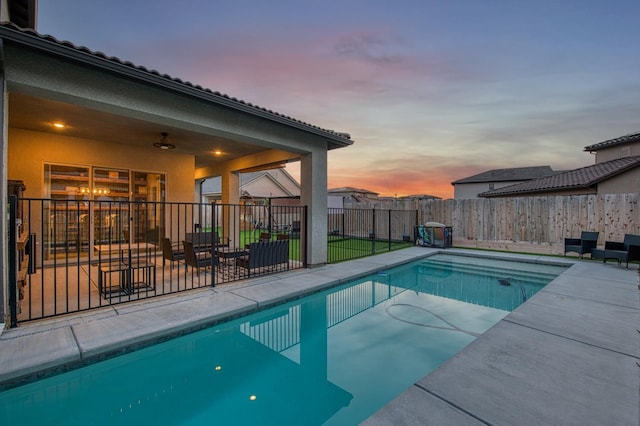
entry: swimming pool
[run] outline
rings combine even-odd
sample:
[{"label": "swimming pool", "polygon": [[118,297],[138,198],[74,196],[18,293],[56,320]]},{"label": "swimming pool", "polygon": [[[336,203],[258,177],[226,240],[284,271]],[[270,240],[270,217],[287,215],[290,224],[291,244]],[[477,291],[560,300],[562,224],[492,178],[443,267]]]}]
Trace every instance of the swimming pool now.
[{"label": "swimming pool", "polygon": [[0,393],[0,423],[5,424],[150,424],[357,424],[456,353],[563,271],[564,267],[527,263],[519,263],[446,255],[439,255],[359,279],[349,284],[243,318],[99,363]]}]

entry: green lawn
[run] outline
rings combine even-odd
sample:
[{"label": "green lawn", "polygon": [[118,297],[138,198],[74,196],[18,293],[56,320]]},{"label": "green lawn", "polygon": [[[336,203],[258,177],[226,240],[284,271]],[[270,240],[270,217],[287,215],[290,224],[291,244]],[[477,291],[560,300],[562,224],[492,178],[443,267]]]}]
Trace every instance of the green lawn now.
[{"label": "green lawn", "polygon": [[[412,242],[392,241],[390,246],[388,240],[375,240],[359,238],[352,238],[332,235],[328,237],[328,249],[327,251],[328,263],[335,263],[400,249],[413,246]],[[241,244],[247,244],[258,241],[261,230],[245,230],[240,232],[240,240]],[[289,239],[290,248],[289,253],[292,260],[300,260],[300,239]],[[276,234],[272,234],[272,239],[276,240]],[[219,234],[222,231],[218,230]]]},{"label": "green lawn", "polygon": [[330,236],[328,243],[328,263],[335,263],[352,259],[359,258],[381,253],[400,249],[412,246],[412,242],[392,241],[390,245],[388,240],[376,240],[357,238],[346,238],[338,236]]}]

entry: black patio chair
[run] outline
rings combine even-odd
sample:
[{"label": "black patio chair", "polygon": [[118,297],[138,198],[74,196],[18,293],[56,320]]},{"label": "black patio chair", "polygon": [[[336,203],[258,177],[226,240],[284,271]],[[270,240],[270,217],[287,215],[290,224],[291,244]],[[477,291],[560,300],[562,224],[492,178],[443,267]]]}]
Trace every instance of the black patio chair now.
[{"label": "black patio chair", "polygon": [[584,254],[590,254],[595,247],[596,249],[599,232],[585,231],[581,231],[581,238],[564,238],[564,255],[569,252],[573,252],[578,253],[580,258],[582,259]]},{"label": "black patio chair", "polygon": [[178,262],[185,259],[185,254],[184,250],[181,250],[178,245],[174,245],[169,238],[162,238],[163,266],[167,260],[168,262],[169,260],[172,270],[174,266],[174,262]]},{"label": "black patio chair", "polygon": [[606,241],[604,250],[603,261],[605,264],[608,259],[618,260],[618,265],[625,261],[627,269],[630,261],[636,260],[640,260],[640,235],[625,234],[623,242],[618,242]]},{"label": "black patio chair", "polygon": [[204,267],[206,268],[211,267],[214,265],[218,266],[218,258],[214,254],[210,252],[206,252],[202,251],[196,252],[194,245],[191,241],[183,241],[185,254],[185,261],[186,265],[195,268],[198,275],[200,268]]}]

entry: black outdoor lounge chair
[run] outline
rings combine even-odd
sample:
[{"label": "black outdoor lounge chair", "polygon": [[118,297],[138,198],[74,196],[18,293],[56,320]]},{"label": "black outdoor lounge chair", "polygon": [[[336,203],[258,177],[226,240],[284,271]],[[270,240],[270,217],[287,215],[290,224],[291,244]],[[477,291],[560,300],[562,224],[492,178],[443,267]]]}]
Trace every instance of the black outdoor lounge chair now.
[{"label": "black outdoor lounge chair", "polygon": [[580,238],[564,238],[564,255],[569,252],[573,252],[578,253],[580,258],[583,258],[583,254],[590,254],[595,247],[596,249],[599,232],[583,231],[582,230]]},{"label": "black outdoor lounge chair", "polygon": [[618,242],[606,241],[604,250],[603,259],[604,264],[609,259],[617,260],[619,265],[620,264],[625,261],[627,269],[630,261],[635,260],[640,260],[640,235],[625,234],[623,242]]}]

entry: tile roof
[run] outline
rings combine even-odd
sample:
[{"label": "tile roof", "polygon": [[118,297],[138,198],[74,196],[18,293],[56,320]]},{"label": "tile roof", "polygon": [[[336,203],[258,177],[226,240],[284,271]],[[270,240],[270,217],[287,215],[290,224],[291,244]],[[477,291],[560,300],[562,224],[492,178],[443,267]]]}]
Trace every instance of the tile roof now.
[{"label": "tile roof", "polygon": [[632,133],[616,138],[604,141],[591,145],[585,147],[584,150],[585,151],[591,152],[617,145],[628,143],[640,142],[640,132]]},{"label": "tile roof", "polygon": [[110,56],[83,46],[78,46],[68,41],[61,41],[50,35],[45,35],[28,28],[22,28],[10,22],[0,22],[0,38],[28,45],[33,48],[39,48],[63,56],[102,67],[121,74],[144,79],[148,82],[173,88],[201,97],[207,100],[295,127],[316,133],[320,133],[330,137],[335,141],[339,141],[341,146],[349,145],[353,143],[349,134],[319,127],[227,95],[165,74],[136,65],[129,61],[124,61],[116,57]]},{"label": "tile roof", "polygon": [[364,193],[375,194],[377,195],[378,193],[365,189],[361,189],[352,187],[342,187],[338,188],[328,189],[328,194],[335,193],[343,193],[347,192],[356,193]]},{"label": "tile roof", "polygon": [[494,197],[515,195],[531,193],[548,192],[558,191],[570,189],[582,189],[592,187],[598,183],[631,169],[640,166],[640,156],[633,156],[631,157],[625,157],[581,168],[560,173],[554,175],[533,180],[485,192],[478,194],[479,197]]},{"label": "tile roof", "polygon": [[513,168],[495,169],[454,181],[452,184],[471,183],[500,182],[509,181],[518,181],[535,179],[548,176],[559,172],[557,172],[552,170],[550,166],[540,166]]}]

